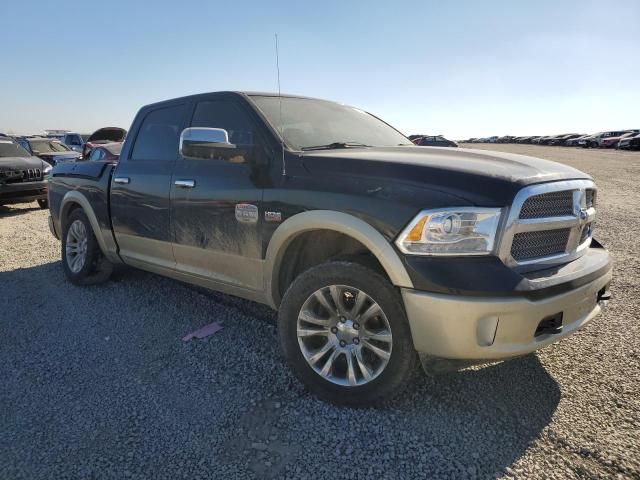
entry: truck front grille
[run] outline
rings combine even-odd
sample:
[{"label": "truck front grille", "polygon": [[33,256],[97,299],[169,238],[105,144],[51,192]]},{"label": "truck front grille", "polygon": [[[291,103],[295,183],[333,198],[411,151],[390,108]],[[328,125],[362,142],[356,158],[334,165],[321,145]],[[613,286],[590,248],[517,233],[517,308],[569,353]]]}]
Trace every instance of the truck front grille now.
[{"label": "truck front grille", "polygon": [[521,209],[519,219],[527,219],[566,216],[572,215],[573,211],[573,192],[569,190],[561,191],[540,194],[529,197],[524,203]]},{"label": "truck front grille", "polygon": [[523,189],[516,195],[506,221],[499,251],[500,258],[508,265],[516,267],[534,264],[551,265],[568,262],[577,258],[586,252],[586,248],[592,236],[597,191],[591,180],[570,180],[534,185]]},{"label": "truck front grille", "polygon": [[569,227],[564,229],[536,231],[517,233],[514,237],[511,250],[512,257],[518,262],[562,254],[566,251],[570,233]]}]

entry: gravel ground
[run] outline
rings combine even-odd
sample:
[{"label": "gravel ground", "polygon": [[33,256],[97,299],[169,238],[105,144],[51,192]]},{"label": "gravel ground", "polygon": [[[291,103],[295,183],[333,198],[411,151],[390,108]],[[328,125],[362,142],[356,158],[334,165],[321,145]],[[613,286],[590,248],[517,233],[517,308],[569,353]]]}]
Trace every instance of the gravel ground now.
[{"label": "gravel ground", "polygon": [[[500,364],[432,378],[419,373],[405,395],[382,409],[341,409],[311,398],[291,376],[278,348],[273,312],[261,306],[215,293],[205,293],[165,278],[134,271],[106,284],[88,288],[76,287],[65,281],[60,263],[60,244],[48,233],[47,214],[32,205],[0,208],[0,479],[127,478],[483,478],[506,477],[551,478],[640,478],[640,389],[639,356],[640,223],[636,208],[640,202],[640,154],[547,147],[498,145],[473,147],[506,150],[559,160],[593,174],[600,187],[597,235],[615,256],[614,299],[603,315],[576,335],[533,355]],[[222,321],[225,329],[206,339],[183,343],[181,336],[211,321]]]}]

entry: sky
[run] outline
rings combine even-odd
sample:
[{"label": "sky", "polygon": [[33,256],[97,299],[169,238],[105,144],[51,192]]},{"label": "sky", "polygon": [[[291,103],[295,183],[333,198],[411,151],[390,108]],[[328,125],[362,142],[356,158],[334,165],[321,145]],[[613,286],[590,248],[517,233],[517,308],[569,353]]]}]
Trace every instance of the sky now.
[{"label": "sky", "polygon": [[281,92],[324,98],[360,107],[382,118],[406,134],[442,134],[455,140],[472,136],[577,133],[640,127],[640,0],[564,1],[365,1],[183,1],[35,1],[8,1],[0,8],[0,132],[40,133],[45,129],[68,129],[85,133],[103,126],[129,127],[138,109],[148,103],[195,93],[224,90],[277,91],[274,33],[279,34]]}]

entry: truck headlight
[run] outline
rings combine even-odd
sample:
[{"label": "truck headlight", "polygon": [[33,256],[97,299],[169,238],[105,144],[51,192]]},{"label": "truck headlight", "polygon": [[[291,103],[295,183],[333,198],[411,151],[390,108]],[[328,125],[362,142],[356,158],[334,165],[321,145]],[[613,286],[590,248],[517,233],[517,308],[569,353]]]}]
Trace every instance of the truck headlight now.
[{"label": "truck headlight", "polygon": [[43,171],[43,176],[47,176],[51,173],[52,169],[52,167],[53,166],[49,165],[45,167]]},{"label": "truck headlight", "polygon": [[501,209],[493,208],[458,207],[449,209],[425,210],[419,213],[414,219],[402,232],[396,240],[397,247],[405,254],[420,255],[485,255],[493,252],[501,213]]}]

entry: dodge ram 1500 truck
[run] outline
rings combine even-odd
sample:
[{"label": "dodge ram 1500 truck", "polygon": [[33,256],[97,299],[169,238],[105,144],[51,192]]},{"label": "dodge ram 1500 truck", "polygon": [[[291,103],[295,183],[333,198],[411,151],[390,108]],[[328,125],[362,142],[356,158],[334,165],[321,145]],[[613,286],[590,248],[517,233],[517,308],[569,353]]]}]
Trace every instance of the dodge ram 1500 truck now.
[{"label": "dodge ram 1500 truck", "polygon": [[49,182],[50,229],[61,241],[62,267],[71,282],[84,285],[106,280],[115,264],[127,265],[270,305],[277,310],[280,342],[294,374],[316,395],[335,402],[361,406],[382,401],[400,392],[420,359],[426,368],[498,360],[526,354],[570,335],[595,317],[607,299],[611,273],[609,254],[593,237],[597,189],[589,175],[552,161],[498,152],[413,146],[405,136],[373,115],[356,108],[313,98],[255,93],[221,92],[175,99],[143,107],[135,118],[117,164],[86,162],[56,165]]}]

